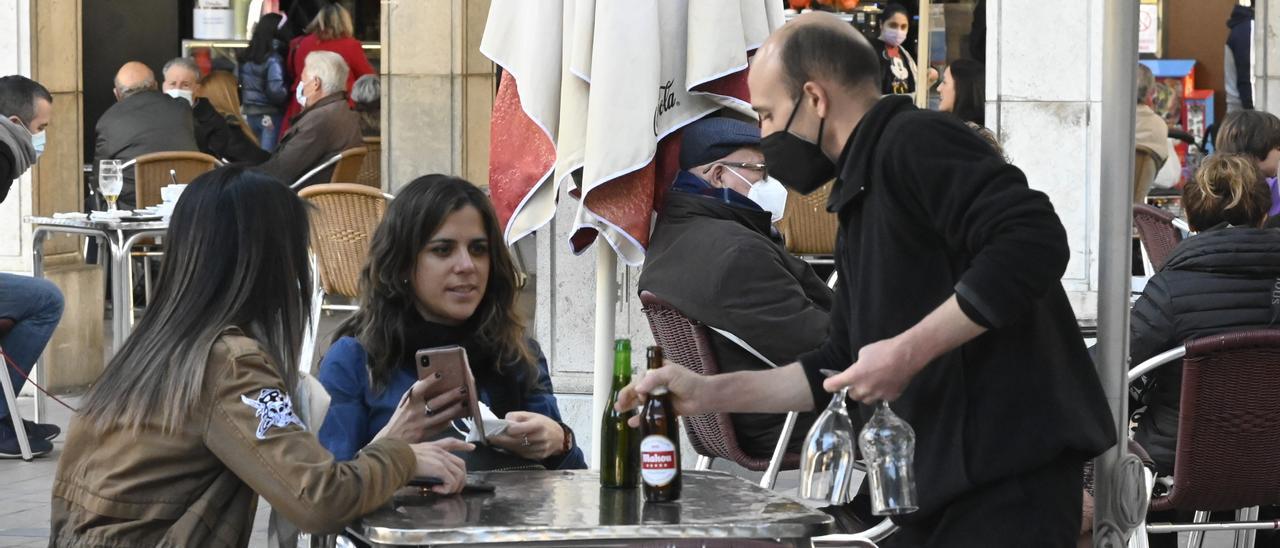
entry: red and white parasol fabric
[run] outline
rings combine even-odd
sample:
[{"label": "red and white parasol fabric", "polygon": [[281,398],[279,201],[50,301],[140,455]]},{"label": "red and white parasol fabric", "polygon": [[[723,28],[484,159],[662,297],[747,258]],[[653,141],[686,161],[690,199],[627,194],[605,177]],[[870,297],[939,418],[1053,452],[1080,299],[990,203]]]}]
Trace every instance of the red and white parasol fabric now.
[{"label": "red and white parasol fabric", "polygon": [[686,125],[723,107],[751,116],[746,80],[749,57],[771,32],[783,23],[781,2],[774,0],[657,0],[637,1],[553,0],[493,0],[480,51],[504,69],[492,118],[490,189],[509,244],[525,236],[552,220],[560,187],[573,182],[579,202],[571,244],[579,254],[601,234],[629,266],[642,264],[655,205],[676,175],[680,130]]}]

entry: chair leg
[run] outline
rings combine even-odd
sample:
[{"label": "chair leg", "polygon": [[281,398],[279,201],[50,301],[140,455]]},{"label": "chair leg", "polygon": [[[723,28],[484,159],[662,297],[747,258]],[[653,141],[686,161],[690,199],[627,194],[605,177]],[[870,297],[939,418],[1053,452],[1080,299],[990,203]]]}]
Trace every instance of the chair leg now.
[{"label": "chair leg", "polygon": [[710,470],[710,468],[714,459],[713,457],[703,455],[699,455],[695,466],[695,470],[701,471],[705,471]]},{"label": "chair leg", "polygon": [[[1150,544],[1149,534],[1147,531],[1146,512],[1144,509],[1143,517],[1131,533],[1127,544],[1128,548],[1149,548]],[[1151,469],[1144,467],[1143,471],[1146,500],[1150,500],[1156,482],[1156,478],[1154,473]]]},{"label": "chair leg", "polygon": [[[1203,544],[1205,532],[1203,531],[1194,531],[1189,533],[1187,548],[1203,548]],[[1193,518],[1193,523],[1207,523],[1210,517],[1210,512],[1206,511],[1195,511]]]},{"label": "chair leg", "polygon": [[[28,462],[32,460],[33,456],[28,438],[18,409],[14,387],[9,373],[10,367],[6,361],[0,371],[0,382],[13,425],[23,460]],[[5,360],[1,356],[0,360]]]},{"label": "chair leg", "polygon": [[787,446],[795,426],[798,416],[798,412],[789,412],[786,417],[784,425],[769,464],[761,479],[760,486],[766,489],[772,489],[776,482],[780,469],[781,465],[786,453]]},{"label": "chair leg", "polygon": [[[1257,530],[1239,530],[1235,532],[1235,540],[1233,546],[1236,548],[1253,548],[1256,541]],[[1256,521],[1258,517],[1260,507],[1254,506],[1255,507],[1239,509],[1235,512],[1235,517],[1236,521]]]},{"label": "chair leg", "polygon": [[144,297],[144,305],[149,307],[152,294],[152,280],[150,262],[150,257],[144,253],[143,258]]}]

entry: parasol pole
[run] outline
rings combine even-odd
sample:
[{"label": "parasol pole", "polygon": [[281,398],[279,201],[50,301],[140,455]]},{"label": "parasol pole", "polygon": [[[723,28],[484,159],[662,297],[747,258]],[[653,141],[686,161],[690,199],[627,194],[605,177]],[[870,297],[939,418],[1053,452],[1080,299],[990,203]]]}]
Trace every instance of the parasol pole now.
[{"label": "parasol pole", "polygon": [[1147,498],[1140,461],[1128,452],[1127,374],[1128,370],[1129,304],[1131,273],[1132,180],[1134,171],[1136,88],[1138,0],[1106,0],[1103,9],[1101,149],[1101,164],[1098,319],[1099,330],[1097,370],[1109,403],[1119,443],[1094,460],[1096,511],[1094,534],[1095,546],[1121,546],[1145,514]]},{"label": "parasol pole", "polygon": [[615,334],[616,307],[618,296],[617,269],[617,254],[607,240],[596,243],[596,259],[595,334],[594,339],[595,355],[593,377],[591,469],[599,469],[601,450],[601,423],[612,385],[613,345]]}]

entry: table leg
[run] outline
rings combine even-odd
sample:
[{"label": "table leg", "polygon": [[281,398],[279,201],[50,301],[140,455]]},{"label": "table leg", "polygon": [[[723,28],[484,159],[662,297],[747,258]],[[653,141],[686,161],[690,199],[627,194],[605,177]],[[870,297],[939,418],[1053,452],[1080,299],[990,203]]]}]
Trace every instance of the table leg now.
[{"label": "table leg", "polygon": [[112,295],[113,308],[112,321],[113,330],[112,337],[112,354],[119,352],[123,345],[131,326],[132,306],[132,296],[130,276],[127,266],[127,253],[121,249],[121,242],[111,237],[109,259],[112,271],[113,286]]},{"label": "table leg", "polygon": [[[43,263],[44,245],[48,232],[38,228],[32,232],[33,258],[33,277],[38,278],[44,278]],[[43,393],[37,388],[34,393],[34,409],[32,418],[33,422],[41,422],[45,417],[45,399]],[[34,382],[41,387],[46,386],[46,374],[39,358],[34,366]]]}]

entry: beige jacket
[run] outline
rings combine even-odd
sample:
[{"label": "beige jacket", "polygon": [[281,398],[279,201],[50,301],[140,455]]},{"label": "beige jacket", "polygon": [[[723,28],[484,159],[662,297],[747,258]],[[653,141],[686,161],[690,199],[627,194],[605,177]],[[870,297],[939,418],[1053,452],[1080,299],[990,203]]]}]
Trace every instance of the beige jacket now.
[{"label": "beige jacket", "polygon": [[351,462],[337,462],[294,415],[283,380],[259,345],[236,328],[229,328],[212,347],[205,375],[206,399],[176,435],[161,434],[157,426],[138,433],[120,430],[96,431],[78,417],[72,421],[53,487],[50,546],[87,547],[215,547],[248,545],[259,495],[305,532],[332,532],[385,503],[414,474],[415,456],[408,444],[395,440],[374,441]]}]

